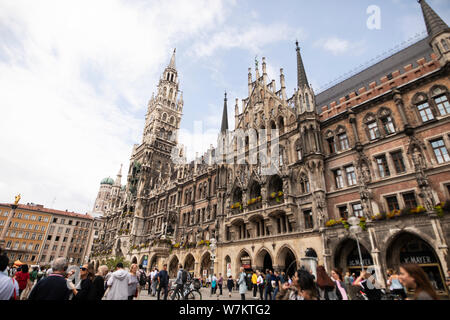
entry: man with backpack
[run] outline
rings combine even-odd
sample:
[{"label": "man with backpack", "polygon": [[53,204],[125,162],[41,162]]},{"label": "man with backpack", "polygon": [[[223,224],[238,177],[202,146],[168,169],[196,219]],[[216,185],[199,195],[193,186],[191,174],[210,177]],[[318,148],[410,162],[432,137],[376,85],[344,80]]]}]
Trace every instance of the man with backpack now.
[{"label": "man with backpack", "polygon": [[176,282],[176,287],[172,296],[171,299],[174,300],[178,292],[182,293],[181,294],[181,299],[183,300],[185,299],[184,294],[184,285],[187,281],[188,275],[187,276],[187,271],[184,270],[182,265],[180,263],[175,284]]}]

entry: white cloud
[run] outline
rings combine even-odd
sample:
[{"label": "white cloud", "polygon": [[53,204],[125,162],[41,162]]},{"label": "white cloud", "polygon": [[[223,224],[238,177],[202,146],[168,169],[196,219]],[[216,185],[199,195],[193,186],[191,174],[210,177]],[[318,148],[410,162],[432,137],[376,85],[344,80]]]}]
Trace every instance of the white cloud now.
[{"label": "white cloud", "polygon": [[329,37],[320,39],[314,43],[314,47],[318,47],[337,56],[337,55],[348,54],[356,55],[360,55],[364,53],[366,49],[365,43],[363,41],[357,42],[351,42],[348,40],[333,36]]},{"label": "white cloud", "polygon": [[285,40],[300,39],[304,38],[302,29],[294,29],[285,24],[270,24],[264,25],[255,23],[250,26],[238,27],[227,27],[224,29],[200,40],[192,46],[193,55],[200,57],[207,57],[213,55],[218,49],[227,50],[235,48],[238,48],[247,50],[254,54],[262,55],[262,48],[266,45]]},{"label": "white cloud", "polygon": [[0,202],[11,202],[16,193],[22,192],[22,202],[34,202],[50,206],[56,196],[55,208],[85,212],[91,210],[101,179],[118,171],[120,163],[124,163],[122,183],[125,183],[129,158],[133,144],[140,143],[146,105],[163,66],[169,61],[171,48],[178,41],[193,38],[223,21],[227,3],[232,5],[235,1],[217,0],[199,0],[194,2],[181,0],[149,2],[109,0],[87,1],[24,1],[12,0],[0,2],[0,99],[1,103],[0,130],[0,145],[3,151],[0,155]]}]

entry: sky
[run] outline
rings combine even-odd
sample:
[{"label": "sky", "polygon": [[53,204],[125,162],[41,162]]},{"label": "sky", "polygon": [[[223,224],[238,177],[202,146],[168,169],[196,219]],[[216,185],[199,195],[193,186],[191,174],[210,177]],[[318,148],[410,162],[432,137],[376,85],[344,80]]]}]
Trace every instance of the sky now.
[{"label": "sky", "polygon": [[[133,145],[141,143],[147,105],[175,47],[177,52],[176,61],[185,108],[178,140],[188,148],[188,156],[191,160],[196,153],[203,154],[216,139],[222,116],[224,92],[228,94],[228,116],[230,128],[234,128],[234,107],[236,98],[247,98],[247,76],[249,67],[255,68],[255,59],[266,58],[269,79],[276,79],[276,88],[280,89],[280,68],[284,69],[288,95],[292,95],[297,82],[295,40],[299,41],[308,79],[317,94],[331,82],[344,76],[356,68],[370,65],[376,58],[388,54],[392,49],[421,37],[426,29],[419,4],[414,0],[325,0],[321,1],[289,0],[276,1],[260,0],[94,0],[61,1],[41,0],[0,0],[0,203],[11,203],[19,192],[22,196],[21,203],[38,203],[47,207],[84,213],[91,212],[102,179],[109,176],[114,179],[123,163],[122,184],[125,184]],[[446,23],[450,22],[450,0],[427,0]],[[369,29],[368,21],[380,23]],[[374,12],[379,13],[380,20],[373,20]],[[193,132],[200,125],[203,134]]]}]

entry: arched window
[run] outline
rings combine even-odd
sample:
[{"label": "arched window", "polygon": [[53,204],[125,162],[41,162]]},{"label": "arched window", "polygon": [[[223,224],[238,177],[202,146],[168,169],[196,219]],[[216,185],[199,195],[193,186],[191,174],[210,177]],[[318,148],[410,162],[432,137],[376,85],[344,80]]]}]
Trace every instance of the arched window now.
[{"label": "arched window", "polygon": [[306,108],[309,112],[310,109],[310,106],[309,97],[307,93],[305,93],[305,98]]},{"label": "arched window", "polygon": [[392,134],[396,132],[393,118],[391,114],[391,110],[383,107],[382,109],[381,107],[378,113],[378,117],[380,120],[382,124],[383,128],[385,134],[388,135]]},{"label": "arched window", "polygon": [[380,131],[378,125],[377,119],[375,115],[371,113],[370,113],[366,115],[364,119],[364,123],[366,128],[366,132],[369,139],[370,140],[375,140],[379,138],[380,138]]},{"label": "arched window", "polygon": [[278,125],[280,132],[280,134],[283,134],[284,132],[284,121],[283,117],[280,116],[278,121]]},{"label": "arched window", "polygon": [[434,117],[433,111],[429,103],[428,98],[425,93],[417,93],[413,98],[413,103],[416,107],[420,117],[423,123],[433,120],[434,120],[435,116]]},{"label": "arched window", "polygon": [[171,116],[169,122],[172,126],[174,124],[175,120],[176,119],[172,116],[172,118]]},{"label": "arched window", "polygon": [[162,121],[166,121],[167,119],[167,114],[165,113],[163,113],[162,117]]},{"label": "arched window", "polygon": [[305,194],[310,193],[310,186],[308,177],[304,174],[305,173],[301,174],[299,182],[300,182],[300,190],[302,194]]},{"label": "arched window", "polygon": [[168,96],[169,100],[171,100],[173,99],[173,89],[171,88],[169,92],[169,98]]},{"label": "arched window", "polygon": [[350,149],[349,142],[345,127],[341,126],[337,126],[339,127],[336,130],[336,134],[339,146],[340,151],[344,151]]},{"label": "arched window", "polygon": [[302,148],[302,144],[300,139],[298,139],[295,144],[295,146],[297,154],[297,160],[300,161],[302,160],[303,153]]},{"label": "arched window", "polygon": [[327,130],[326,136],[325,134],[326,139],[330,154],[333,154],[337,152],[337,148],[336,141],[333,131],[329,130],[328,132]]},{"label": "arched window", "polygon": [[443,116],[449,115],[450,113],[449,94],[447,88],[444,86],[438,85],[431,88],[430,93],[437,110],[438,110],[440,115]]},{"label": "arched window", "polygon": [[205,199],[207,197],[208,187],[206,182],[205,181],[203,188],[203,198]]},{"label": "arched window", "polygon": [[285,164],[286,160],[284,154],[284,149],[285,148],[281,147],[279,149],[279,165],[282,166]]}]

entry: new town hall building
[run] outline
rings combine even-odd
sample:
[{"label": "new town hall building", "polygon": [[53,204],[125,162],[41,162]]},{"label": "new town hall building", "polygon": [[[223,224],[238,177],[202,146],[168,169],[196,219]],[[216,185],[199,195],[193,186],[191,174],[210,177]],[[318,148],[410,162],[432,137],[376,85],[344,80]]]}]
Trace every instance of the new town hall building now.
[{"label": "new town hall building", "polygon": [[[242,265],[247,269],[278,269],[290,274],[302,266],[324,265],[329,271],[334,267],[357,272],[363,262],[365,267],[372,266],[381,282],[385,284],[387,268],[396,268],[405,261],[420,263],[438,290],[445,293],[445,274],[450,267],[448,253],[450,234],[450,102],[450,27],[422,0],[421,5],[429,36],[319,94],[315,94],[309,84],[299,48],[297,43],[298,82],[296,92],[288,98],[282,68],[280,74],[280,87],[267,78],[265,58],[262,62],[262,71],[256,64],[255,75],[249,68],[248,81],[248,97],[235,105],[235,132],[241,129],[246,133],[243,139],[233,137],[231,144],[232,153],[222,158],[218,148],[209,150],[197,161],[188,164],[172,160],[174,156],[183,159],[183,152],[177,148],[178,134],[184,106],[183,98],[179,93],[179,77],[175,62],[175,51],[159,82],[157,93],[149,101],[142,143],[133,147],[126,187],[121,187],[121,171],[116,180],[104,179],[93,211],[103,215],[104,227],[92,250],[91,260],[100,263],[108,257],[119,256],[148,267],[168,265],[170,275],[175,276],[179,263],[197,276],[204,276],[210,272],[236,275]],[[265,148],[271,159],[276,158],[279,165],[268,174],[259,156],[256,161],[249,161],[252,154]],[[350,233],[347,219],[351,216],[359,217],[362,231],[357,236],[361,245],[362,258],[360,262],[355,235]],[[226,96],[219,143],[229,131],[227,113],[228,103]],[[270,147],[279,140],[278,154]],[[213,158],[227,161],[212,162]]]}]

